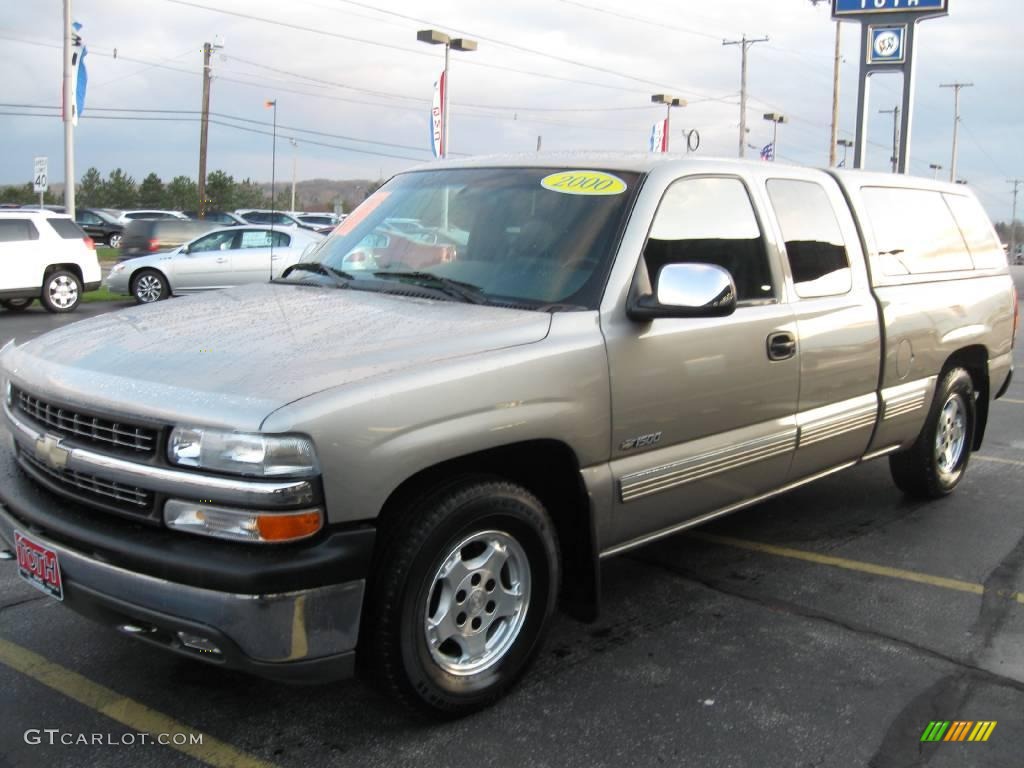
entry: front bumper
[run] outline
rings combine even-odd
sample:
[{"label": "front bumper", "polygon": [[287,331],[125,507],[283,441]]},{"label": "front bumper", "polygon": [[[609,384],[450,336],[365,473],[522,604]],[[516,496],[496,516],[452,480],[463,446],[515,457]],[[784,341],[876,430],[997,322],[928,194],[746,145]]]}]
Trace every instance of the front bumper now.
[{"label": "front bumper", "polygon": [[[65,500],[41,488],[18,470],[9,437],[0,448],[0,548],[14,549],[14,530],[19,530],[58,554],[67,606],[147,643],[205,662],[235,668],[269,678],[301,682],[327,681],[352,675],[364,588],[374,541],[372,528],[326,531],[306,544],[257,546],[210,540],[140,525]],[[220,653],[192,649],[182,642],[179,631],[209,640]]]}]

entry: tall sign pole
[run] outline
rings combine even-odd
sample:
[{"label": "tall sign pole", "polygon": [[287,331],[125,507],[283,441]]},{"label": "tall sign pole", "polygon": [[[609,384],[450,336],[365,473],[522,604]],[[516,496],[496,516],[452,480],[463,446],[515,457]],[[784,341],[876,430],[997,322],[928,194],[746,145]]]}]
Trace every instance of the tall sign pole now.
[{"label": "tall sign pole", "polygon": [[867,153],[870,77],[880,73],[903,73],[901,140],[896,168],[899,173],[906,173],[909,167],[915,79],[915,47],[918,22],[948,15],[949,0],[832,0],[833,20],[861,22],[861,47],[856,139],[855,144],[855,168],[863,168]]},{"label": "tall sign pole", "polygon": [[63,53],[63,105],[65,172],[65,205],[66,213],[73,217],[75,216],[75,189],[73,119],[76,94],[73,85],[72,61],[74,44],[74,33],[72,25],[72,17],[71,0],[63,0],[63,24],[64,28]]}]

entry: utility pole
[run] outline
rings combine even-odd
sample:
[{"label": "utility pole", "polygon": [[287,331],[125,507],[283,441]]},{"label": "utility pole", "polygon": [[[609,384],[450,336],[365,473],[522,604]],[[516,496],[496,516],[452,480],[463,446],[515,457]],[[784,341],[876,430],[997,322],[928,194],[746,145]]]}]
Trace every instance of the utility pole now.
[{"label": "utility pole", "polygon": [[72,57],[74,42],[72,20],[71,0],[63,0],[63,21],[64,29],[63,52],[63,102],[65,181],[65,208],[68,215],[75,218],[75,190],[73,121],[73,107],[76,97],[72,87]]},{"label": "utility pole", "polygon": [[204,220],[207,206],[206,193],[206,181],[209,111],[209,107],[211,72],[211,56],[213,45],[206,41],[203,45],[203,68],[201,118],[198,182],[198,217]]},{"label": "utility pole", "polygon": [[293,168],[291,194],[291,211],[296,212],[296,194],[297,172],[297,150],[298,142],[293,138],[289,138],[289,141],[293,149]]},{"label": "utility pole", "polygon": [[[833,78],[833,94],[831,136],[829,156],[829,166],[836,168],[840,109],[840,89],[842,56],[841,55],[841,22],[835,21],[835,52]],[[826,0],[809,0],[816,8],[820,2],[824,2]]]},{"label": "utility pole", "polygon": [[537,138],[536,146],[536,150],[538,153],[541,152],[542,144],[542,135],[538,135]]},{"label": "utility pole", "polygon": [[893,174],[898,173],[899,153],[900,138],[899,129],[899,119],[901,110],[898,105],[892,109],[886,110],[879,110],[879,114],[893,114],[893,148],[891,160]]},{"label": "utility pole", "polygon": [[723,40],[722,46],[740,45],[742,54],[741,69],[740,119],[739,154],[740,159],[745,156],[746,138],[747,81],[748,61],[748,51],[754,44],[769,41],[768,37],[753,39],[748,39],[744,33],[741,39],[731,41]]},{"label": "utility pole", "polygon": [[1019,179],[1013,179],[1006,182],[1013,185],[1013,205],[1010,226],[1010,240],[1009,257],[1012,263],[1017,263],[1017,255],[1016,251],[1017,245],[1017,240],[1016,236],[1017,226],[1016,220],[1017,214],[1017,204],[1019,187],[1024,181]]},{"label": "utility pole", "polygon": [[950,181],[954,183],[957,179],[958,151],[958,138],[960,119],[960,89],[974,87],[974,83],[967,83],[955,82],[953,83],[940,85],[940,88],[952,88],[954,91],[954,124],[952,154],[950,173]]}]

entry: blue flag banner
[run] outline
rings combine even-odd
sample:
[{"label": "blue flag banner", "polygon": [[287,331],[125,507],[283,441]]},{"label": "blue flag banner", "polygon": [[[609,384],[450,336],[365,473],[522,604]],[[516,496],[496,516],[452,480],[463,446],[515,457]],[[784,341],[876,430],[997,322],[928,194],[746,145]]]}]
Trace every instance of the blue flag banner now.
[{"label": "blue flag banner", "polygon": [[74,49],[72,53],[72,91],[73,95],[72,112],[72,124],[77,126],[79,116],[83,113],[88,80],[88,76],[85,64],[85,58],[87,54],[87,49],[83,43],[79,33],[83,25],[78,22],[74,22],[72,26],[74,31]]}]

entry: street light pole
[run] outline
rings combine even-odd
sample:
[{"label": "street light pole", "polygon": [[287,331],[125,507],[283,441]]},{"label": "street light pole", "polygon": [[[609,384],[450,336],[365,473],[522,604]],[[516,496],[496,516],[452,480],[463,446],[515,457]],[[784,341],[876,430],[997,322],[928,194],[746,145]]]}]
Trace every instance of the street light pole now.
[{"label": "street light pole", "polygon": [[441,113],[442,111],[442,136],[440,158],[447,158],[449,151],[449,107],[450,81],[449,66],[450,50],[469,52],[477,50],[477,42],[466,38],[452,38],[447,34],[434,29],[418,30],[417,35],[418,41],[434,45],[443,44],[445,48]]},{"label": "street light pole", "polygon": [[772,160],[773,163],[778,155],[777,134],[779,124],[784,124],[788,122],[788,118],[782,114],[774,113],[767,113],[763,115],[765,120],[772,122],[773,126],[772,147]]},{"label": "street light pole", "polygon": [[899,133],[899,118],[901,110],[899,106],[889,110],[879,110],[879,114],[893,114],[893,138],[891,164],[893,174],[898,173],[899,153],[900,136]]},{"label": "street light pole", "polygon": [[843,147],[843,154],[842,167],[847,167],[848,153],[848,149],[854,146],[854,142],[852,140],[842,139],[838,139],[836,142],[837,146]]},{"label": "street light pole", "polygon": [[952,156],[950,172],[950,181],[954,183],[957,179],[958,153],[958,139],[960,119],[960,89],[973,87],[973,83],[967,83],[955,82],[950,84],[942,84],[939,88],[950,88],[954,90],[954,124],[953,137]]},{"label": "street light pole", "polygon": [[65,188],[64,192],[66,213],[75,218],[75,175],[74,170],[73,105],[76,99],[72,87],[72,59],[74,43],[72,21],[71,0],[63,0],[63,20],[64,30],[63,53],[63,102],[65,181]]},{"label": "street light pole", "polygon": [[754,44],[769,41],[768,37],[748,39],[744,33],[741,40],[728,41],[723,39],[722,46],[740,45],[742,54],[741,63],[740,123],[739,150],[739,158],[745,157],[746,135],[747,84],[748,51]]},{"label": "street light pole", "polygon": [[272,167],[271,190],[271,205],[270,228],[271,232],[270,243],[270,280],[273,280],[274,221],[276,210],[276,125],[277,99],[265,101],[265,108],[273,108],[272,149]]},{"label": "street light pole", "polygon": [[289,141],[293,149],[293,168],[291,194],[291,210],[292,212],[296,211],[296,193],[297,171],[297,150],[298,142],[293,138],[289,138]]},{"label": "street light pole", "polygon": [[664,104],[666,107],[666,115],[664,131],[664,144],[666,154],[669,150],[670,136],[670,120],[672,107],[683,107],[687,106],[687,101],[683,99],[670,96],[666,94],[656,94],[651,96],[651,103]]},{"label": "street light pole", "polygon": [[1016,231],[1017,206],[1019,187],[1024,181],[1019,179],[1012,179],[1007,182],[1013,185],[1013,202],[1012,213],[1010,223],[1010,242],[1009,257],[1012,263],[1017,263],[1017,255],[1016,250],[1017,246]]}]

